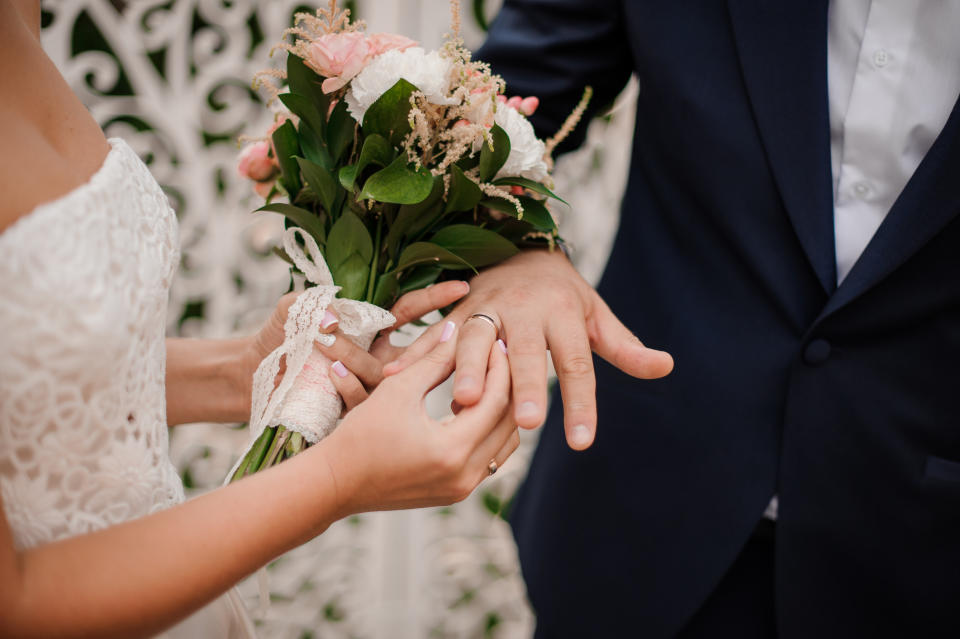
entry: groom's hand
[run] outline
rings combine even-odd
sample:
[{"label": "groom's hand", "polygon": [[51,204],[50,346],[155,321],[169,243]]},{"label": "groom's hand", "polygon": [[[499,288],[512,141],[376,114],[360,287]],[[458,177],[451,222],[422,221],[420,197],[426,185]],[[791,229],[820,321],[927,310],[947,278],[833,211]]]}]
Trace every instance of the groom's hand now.
[{"label": "groom's hand", "polygon": [[[491,344],[497,337],[495,326],[480,317],[467,321],[473,314],[484,314],[501,324],[500,335],[509,349],[515,419],[522,428],[535,428],[544,421],[547,401],[547,374],[546,349],[550,350],[563,398],[566,438],[572,449],[583,450],[593,443],[597,421],[594,371],[591,350],[621,370],[637,378],[652,379],[668,375],[673,367],[672,357],[666,352],[646,348],[616,317],[591,286],[580,276],[562,253],[532,249],[484,272],[472,279],[470,293],[447,318],[462,326],[458,340],[454,402],[462,406],[474,405],[483,395],[483,384]],[[398,359],[384,367],[384,375],[394,375],[427,352],[438,342],[442,326],[433,326]]]}]

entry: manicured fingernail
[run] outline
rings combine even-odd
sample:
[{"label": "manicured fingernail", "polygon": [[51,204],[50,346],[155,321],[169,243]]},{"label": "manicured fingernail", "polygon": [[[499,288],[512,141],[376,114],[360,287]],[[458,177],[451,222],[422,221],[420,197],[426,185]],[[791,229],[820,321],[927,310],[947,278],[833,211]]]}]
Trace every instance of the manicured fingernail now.
[{"label": "manicured fingernail", "polygon": [[497,343],[501,351],[505,354],[507,354],[507,347],[503,340],[498,338]]},{"label": "manicured fingernail", "polygon": [[469,282],[465,281],[462,281],[463,285],[466,292],[469,293],[470,289],[470,285]]},{"label": "manicured fingernail", "polygon": [[440,338],[440,342],[447,342],[452,336],[456,327],[455,323],[451,321],[447,321]]},{"label": "manicured fingernail", "polygon": [[539,407],[535,402],[527,401],[520,404],[517,410],[516,416],[519,419],[534,417],[539,417]]},{"label": "manicured fingernail", "polygon": [[333,363],[331,367],[332,369],[338,377],[343,378],[348,375],[348,371],[341,361],[338,360]]},{"label": "manicured fingernail", "polygon": [[591,436],[590,429],[584,425],[576,425],[571,430],[570,440],[572,444],[578,447],[583,447],[589,444],[591,440]]},{"label": "manicured fingernail", "polygon": [[456,380],[455,386],[457,390],[458,389],[472,388],[475,384],[475,379],[471,376],[466,376],[461,378],[459,376]]},{"label": "manicured fingernail", "polygon": [[326,329],[338,322],[338,317],[328,310],[325,313],[321,323],[321,328]]}]

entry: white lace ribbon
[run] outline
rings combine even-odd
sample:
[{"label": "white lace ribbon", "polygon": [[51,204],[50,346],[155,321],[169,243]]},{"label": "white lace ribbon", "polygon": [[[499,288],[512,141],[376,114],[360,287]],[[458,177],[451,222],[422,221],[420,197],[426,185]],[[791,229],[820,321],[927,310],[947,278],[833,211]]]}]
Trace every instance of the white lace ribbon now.
[{"label": "white lace ribbon", "polygon": [[[334,285],[332,275],[314,239],[300,228],[290,227],[284,234],[284,250],[314,286],[302,292],[290,307],[284,329],[285,341],[261,362],[254,375],[248,445],[226,478],[228,483],[254,443],[266,427],[281,425],[292,431],[300,433],[310,443],[316,443],[333,431],[342,410],[342,401],[328,375],[331,362],[314,345],[318,342],[326,346],[332,345],[336,337],[320,332],[326,309],[331,308],[339,318],[339,330],[362,349],[368,349],[377,333],[395,323],[395,317],[387,311],[369,303],[335,297],[340,288]],[[282,381],[275,386],[281,362],[285,358],[286,368]],[[298,235],[308,250],[304,251],[297,242]]]}]

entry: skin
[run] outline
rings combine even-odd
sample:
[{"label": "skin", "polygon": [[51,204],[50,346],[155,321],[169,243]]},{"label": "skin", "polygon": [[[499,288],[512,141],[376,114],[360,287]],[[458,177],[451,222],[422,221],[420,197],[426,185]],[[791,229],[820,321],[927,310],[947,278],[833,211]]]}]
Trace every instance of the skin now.
[{"label": "skin", "polygon": [[[483,272],[472,280],[470,293],[449,316],[453,322],[464,323],[458,343],[454,400],[458,406],[472,406],[485,394],[484,375],[492,342],[498,337],[494,327],[484,320],[465,321],[474,313],[482,313],[497,319],[501,327],[501,336],[509,348],[515,421],[523,428],[536,428],[545,420],[547,401],[547,348],[557,371],[563,402],[565,431],[568,444],[575,450],[584,450],[593,444],[597,427],[596,386],[591,350],[627,374],[643,380],[666,376],[673,369],[673,359],[668,353],[648,348],[620,322],[596,292],[577,272],[561,252],[527,251]],[[440,335],[439,327],[432,327],[400,357],[383,368],[387,377],[402,371],[436,344]]]},{"label": "skin", "polygon": [[[457,325],[451,336],[403,372],[384,381],[380,362],[400,354],[382,337],[367,355],[339,334],[335,322],[328,329],[339,337],[325,353],[357,373],[331,376],[354,408],[331,436],[285,463],[165,511],[96,532],[19,551],[0,503],[0,637],[147,637],[167,628],[212,600],[269,560],[323,532],[333,521],[358,512],[448,504],[465,498],[487,475],[490,459],[502,465],[519,444],[509,401],[509,366],[502,350],[492,347],[484,374],[485,396],[447,423],[436,422],[425,413],[424,396],[454,371]],[[0,137],[5,143],[0,159],[0,175],[4,175],[4,197],[0,199],[0,233],[41,203],[55,199],[84,184],[101,165],[110,148],[102,133],[39,46],[39,2],[0,1]],[[264,355],[279,345],[291,295],[282,299],[267,324],[253,337],[233,340],[168,340],[167,407],[171,423],[243,420],[249,412],[251,373]],[[450,282],[401,299],[395,310],[401,323],[461,298],[468,290],[463,283]]]}]

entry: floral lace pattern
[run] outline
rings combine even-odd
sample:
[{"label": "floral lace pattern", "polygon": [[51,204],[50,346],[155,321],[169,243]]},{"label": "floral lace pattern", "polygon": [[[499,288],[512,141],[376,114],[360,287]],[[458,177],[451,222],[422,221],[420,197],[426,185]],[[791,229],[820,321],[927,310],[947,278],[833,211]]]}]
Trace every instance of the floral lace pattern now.
[{"label": "floral lace pattern", "polygon": [[165,327],[168,290],[178,262],[177,222],[164,193],[136,154],[120,139],[111,139],[111,149],[101,169],[86,183],[58,200],[39,206],[0,235],[0,485],[5,510],[18,550],[96,530],[161,510],[184,500],[182,484],[168,456],[165,393]]}]

